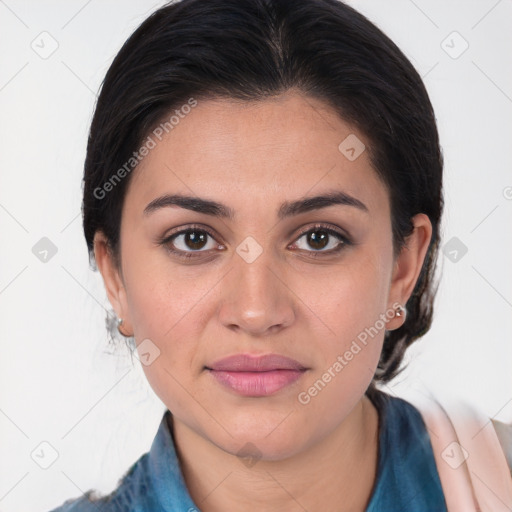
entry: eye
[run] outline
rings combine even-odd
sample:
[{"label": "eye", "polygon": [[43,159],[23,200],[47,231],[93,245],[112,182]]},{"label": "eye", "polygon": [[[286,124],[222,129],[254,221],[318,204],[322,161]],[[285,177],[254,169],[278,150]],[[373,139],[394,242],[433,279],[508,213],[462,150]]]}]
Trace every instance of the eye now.
[{"label": "eye", "polygon": [[[169,252],[183,258],[192,258],[197,256],[193,253],[201,253],[206,252],[219,246],[219,245],[210,241],[210,244],[208,244],[210,238],[214,240],[214,235],[204,228],[192,226],[186,229],[176,232],[171,235],[166,237],[159,242],[160,245],[164,245]],[[220,246],[222,248],[225,246]]]},{"label": "eye", "polygon": [[304,230],[291,248],[308,251],[315,257],[326,255],[331,255],[339,252],[347,245],[351,244],[350,240],[342,233],[330,227],[319,224]]},{"label": "eye", "polygon": [[[188,259],[202,256],[195,253],[205,253],[216,248],[225,249],[225,246],[215,243],[215,237],[208,229],[197,226],[190,226],[185,229],[175,232],[159,241],[159,245],[165,246],[167,251],[178,257]],[[299,236],[291,247],[293,249],[297,249],[308,252],[310,256],[317,257],[333,255],[339,252],[346,246],[353,244],[344,234],[328,226],[322,224],[318,224],[302,231]]]}]

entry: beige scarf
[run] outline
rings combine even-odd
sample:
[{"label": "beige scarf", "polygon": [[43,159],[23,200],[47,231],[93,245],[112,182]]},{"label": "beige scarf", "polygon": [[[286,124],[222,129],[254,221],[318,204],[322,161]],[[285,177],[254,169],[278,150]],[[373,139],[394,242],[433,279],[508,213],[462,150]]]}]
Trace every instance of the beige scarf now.
[{"label": "beige scarf", "polygon": [[512,426],[490,419],[460,401],[449,403],[437,397],[427,397],[418,394],[405,398],[420,411],[429,432],[436,463],[446,501],[448,512],[512,512]]}]

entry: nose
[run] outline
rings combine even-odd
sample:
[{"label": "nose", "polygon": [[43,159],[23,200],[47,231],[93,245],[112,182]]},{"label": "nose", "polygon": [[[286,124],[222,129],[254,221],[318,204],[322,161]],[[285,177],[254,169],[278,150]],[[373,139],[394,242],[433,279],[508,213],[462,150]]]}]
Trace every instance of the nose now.
[{"label": "nose", "polygon": [[256,260],[249,263],[237,254],[233,256],[233,268],[227,274],[223,282],[221,305],[218,313],[221,324],[231,330],[244,332],[250,335],[259,337],[276,333],[292,324],[295,318],[294,295],[281,268],[272,257],[269,251],[264,251]]}]

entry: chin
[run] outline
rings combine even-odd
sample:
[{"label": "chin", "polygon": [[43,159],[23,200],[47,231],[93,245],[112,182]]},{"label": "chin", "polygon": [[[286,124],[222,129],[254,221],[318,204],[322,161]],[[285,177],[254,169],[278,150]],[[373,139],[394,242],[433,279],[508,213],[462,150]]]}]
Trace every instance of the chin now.
[{"label": "chin", "polygon": [[247,459],[253,463],[259,461],[278,461],[285,460],[301,452],[305,447],[305,440],[293,437],[289,431],[282,435],[276,435],[273,439],[267,438],[254,439],[243,437],[231,439],[225,443],[216,445],[231,455],[239,457],[243,463]]},{"label": "chin", "polygon": [[241,457],[258,458],[262,460],[282,460],[294,455],[311,442],[312,433],[307,430],[307,422],[298,419],[298,412],[290,407],[281,409],[253,411],[244,413],[240,411],[234,414],[229,411],[219,417],[219,421],[226,429],[218,428],[210,432],[211,423],[203,432],[212,442],[227,452]]}]

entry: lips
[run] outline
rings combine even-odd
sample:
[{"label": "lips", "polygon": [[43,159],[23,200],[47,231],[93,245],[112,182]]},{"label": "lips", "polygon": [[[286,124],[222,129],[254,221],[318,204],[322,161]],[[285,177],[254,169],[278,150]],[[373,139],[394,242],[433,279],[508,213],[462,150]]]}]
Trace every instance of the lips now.
[{"label": "lips", "polygon": [[305,370],[306,368],[296,361],[290,358],[276,354],[272,354],[260,356],[252,356],[248,354],[239,354],[222,359],[212,364],[209,368],[217,371],[250,372],[263,372],[277,370]]},{"label": "lips", "polygon": [[308,369],[297,361],[287,357],[275,354],[259,356],[254,356],[247,354],[238,354],[217,361],[206,368],[218,383],[240,395],[256,397],[266,396],[274,394],[298,380]]}]

